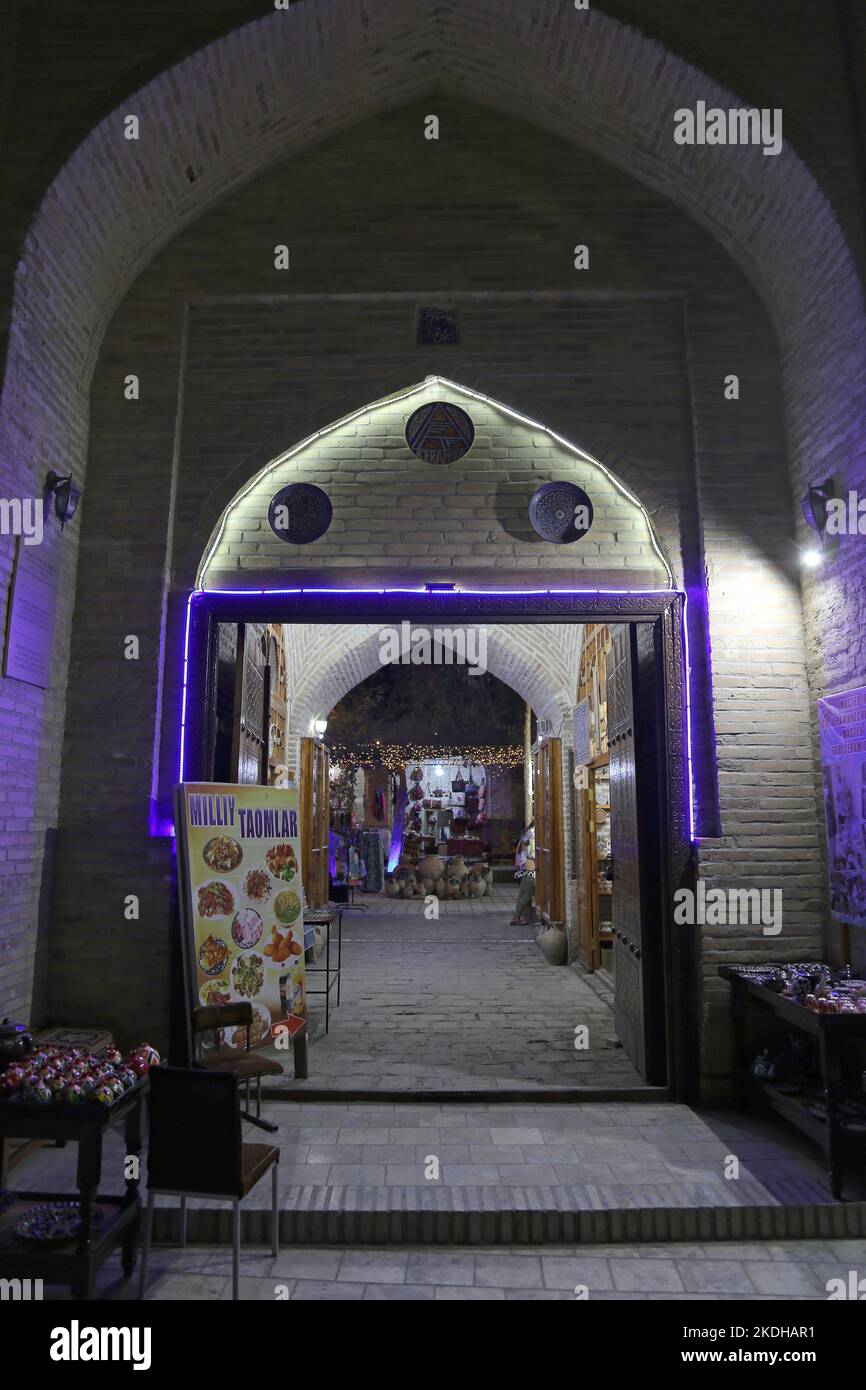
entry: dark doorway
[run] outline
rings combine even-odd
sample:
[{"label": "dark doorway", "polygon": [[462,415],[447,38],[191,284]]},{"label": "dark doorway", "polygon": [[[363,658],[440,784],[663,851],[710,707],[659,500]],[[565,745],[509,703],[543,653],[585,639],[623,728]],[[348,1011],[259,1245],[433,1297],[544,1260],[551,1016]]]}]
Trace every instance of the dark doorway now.
[{"label": "dark doorway", "polygon": [[296,593],[202,594],[192,598],[189,628],[186,738],[182,774],[184,781],[213,776],[214,719],[218,717],[218,624],[328,623],[414,620],[499,623],[606,622],[616,631],[610,686],[611,812],[618,1029],[626,1051],[648,1082],[665,1085],[674,1098],[687,1101],[696,1093],[697,981],[693,939],[672,923],[674,889],[689,884],[692,871],[690,816],[691,795],[684,654],[682,644],[683,597],[675,593],[550,595],[378,592],[347,595],[313,591]]}]

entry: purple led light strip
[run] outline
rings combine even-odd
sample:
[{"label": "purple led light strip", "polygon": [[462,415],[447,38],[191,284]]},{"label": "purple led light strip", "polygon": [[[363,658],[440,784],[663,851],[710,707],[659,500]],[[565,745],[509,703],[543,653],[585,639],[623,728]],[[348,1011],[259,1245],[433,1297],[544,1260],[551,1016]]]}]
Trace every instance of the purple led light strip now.
[{"label": "purple led light strip", "polygon": [[182,698],[178,781],[184,780],[187,699],[188,695],[189,647],[192,605],[195,600],[206,596],[223,597],[271,597],[284,595],[329,594],[338,599],[346,595],[361,595],[410,594],[441,598],[459,598],[464,596],[521,597],[559,595],[592,595],[598,597],[622,594],[668,594],[680,592],[684,602],[683,615],[683,634],[685,669],[685,697],[688,823],[691,841],[696,840],[693,783],[693,759],[690,655],[688,629],[688,597],[684,592],[669,589],[617,590],[568,589],[510,590],[469,589],[429,591],[425,588],[382,588],[348,589],[310,587],[282,589],[198,590],[191,593],[188,600],[184,642]]}]

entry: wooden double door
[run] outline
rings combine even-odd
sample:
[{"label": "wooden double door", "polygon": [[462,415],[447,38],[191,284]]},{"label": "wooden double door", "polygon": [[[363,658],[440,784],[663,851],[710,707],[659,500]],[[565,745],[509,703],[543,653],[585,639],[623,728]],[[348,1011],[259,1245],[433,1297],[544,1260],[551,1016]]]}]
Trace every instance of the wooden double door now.
[{"label": "wooden double door", "polygon": [[666,1077],[665,1052],[665,989],[660,827],[662,823],[660,695],[654,629],[647,623],[612,628],[612,645],[607,664],[607,693],[610,794],[613,960],[616,1030],[624,1049],[642,1076],[653,1084],[664,1084]]},{"label": "wooden double door", "polygon": [[533,794],[535,825],[535,847],[536,867],[535,902],[543,921],[565,924],[565,899],[562,765],[562,744],[559,738],[547,738],[540,742],[534,754],[533,765]]}]

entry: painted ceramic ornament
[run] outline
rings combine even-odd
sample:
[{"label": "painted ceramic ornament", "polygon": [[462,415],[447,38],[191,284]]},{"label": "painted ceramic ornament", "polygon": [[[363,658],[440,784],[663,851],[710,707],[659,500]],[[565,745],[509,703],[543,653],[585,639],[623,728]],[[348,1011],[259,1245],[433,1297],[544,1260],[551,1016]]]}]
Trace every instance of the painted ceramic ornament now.
[{"label": "painted ceramic ornament", "polygon": [[112,1046],[106,1049],[103,1055],[106,1062],[115,1066],[122,1061],[122,1054],[116,1047]]},{"label": "painted ceramic ornament", "polygon": [[136,1051],[144,1057],[148,1067],[159,1065],[160,1061],[160,1055],[157,1050],[148,1043],[143,1043]]},{"label": "painted ceramic ornament", "polygon": [[25,1095],[25,1099],[42,1104],[49,1103],[51,1099],[51,1092],[47,1085],[41,1081],[36,1081],[27,1088]]},{"label": "painted ceramic ornament", "polygon": [[321,538],[329,528],[333,515],[333,507],[328,495],[320,488],[310,483],[300,482],[286,485],[271,498],[268,511],[268,522],[275,534],[286,543],[298,545],[308,544]]},{"label": "painted ceramic ornament", "polygon": [[147,1074],[148,1068],[148,1064],[144,1056],[137,1052],[133,1052],[126,1060],[127,1064],[139,1077],[143,1077]]},{"label": "painted ceramic ornament", "polygon": [[122,1084],[125,1090],[133,1089],[137,1084],[139,1078],[133,1069],[129,1067],[123,1067],[118,1070],[118,1077]]},{"label": "painted ceramic ornament", "polygon": [[67,1103],[81,1103],[84,1098],[82,1094],[81,1086],[75,1082],[67,1084],[65,1091],[64,1098]]},{"label": "painted ceramic ornament", "polygon": [[115,1095],[109,1086],[104,1085],[98,1087],[95,1091],[92,1098],[104,1105],[112,1105],[115,1099]]},{"label": "painted ceramic ornament", "polygon": [[81,1096],[85,1099],[91,1098],[97,1087],[97,1084],[94,1078],[90,1073],[86,1073],[79,1086]]},{"label": "painted ceramic ornament", "polygon": [[442,465],[455,462],[466,455],[471,447],[475,437],[474,423],[465,410],[451,402],[435,401],[425,403],[410,415],[405,428],[406,441],[413,454],[429,463]]},{"label": "painted ceramic ornament", "polygon": [[575,484],[563,481],[544,484],[533,496],[529,505],[529,519],[534,531],[544,540],[557,545],[572,543],[579,540],[591,528],[594,514],[591,500],[585,492]]}]

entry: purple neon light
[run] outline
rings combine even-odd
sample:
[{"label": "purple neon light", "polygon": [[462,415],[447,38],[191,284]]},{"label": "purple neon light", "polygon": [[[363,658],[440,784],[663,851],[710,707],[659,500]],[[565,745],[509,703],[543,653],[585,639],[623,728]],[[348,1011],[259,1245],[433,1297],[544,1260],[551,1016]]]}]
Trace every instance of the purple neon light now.
[{"label": "purple neon light", "polygon": [[[680,592],[684,601],[683,620],[683,640],[684,646],[688,822],[691,841],[695,840],[695,814],[693,784],[694,769],[691,700],[691,677],[688,626],[688,597],[685,592],[668,589],[622,590],[562,589],[519,590],[460,589],[452,591],[438,591],[436,596],[447,599],[465,596],[491,596],[520,597],[558,595],[592,595],[598,597],[613,595],[655,594]],[[209,596],[263,597],[284,595],[327,594],[339,599],[347,595],[415,594],[431,597],[426,588],[387,588],[345,589],[321,587],[283,589],[198,590],[190,594],[188,601],[184,645],[179,767],[179,781],[183,782],[185,766],[185,747],[189,660],[189,641],[192,603],[197,599]]]},{"label": "purple neon light", "polygon": [[688,628],[688,596],[683,592],[683,634],[685,667],[686,721],[688,813],[691,840],[696,841],[695,826],[693,784],[693,759],[691,704],[691,676]]}]

